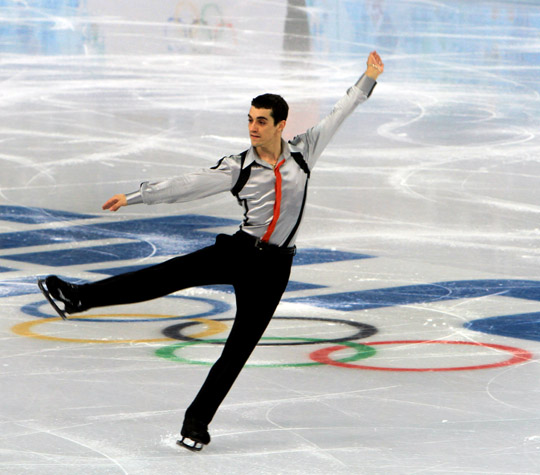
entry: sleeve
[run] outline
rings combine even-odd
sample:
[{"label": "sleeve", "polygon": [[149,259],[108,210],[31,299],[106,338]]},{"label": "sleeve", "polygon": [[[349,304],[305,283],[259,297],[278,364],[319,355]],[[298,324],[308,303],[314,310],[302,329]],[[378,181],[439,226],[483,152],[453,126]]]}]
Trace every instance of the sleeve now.
[{"label": "sleeve", "polygon": [[197,171],[162,181],[142,183],[139,191],[126,195],[129,204],[144,203],[150,205],[164,203],[170,203],[185,202],[194,200],[231,190],[233,185],[233,178],[239,174],[239,164],[237,164],[234,156],[222,158],[216,166],[209,169],[201,169]]},{"label": "sleeve", "polygon": [[346,118],[353,112],[358,105],[366,101],[371,94],[376,84],[374,80],[364,74],[347,92],[336,104],[330,114],[323,119],[316,125],[308,130],[307,132],[296,137],[291,142],[291,144],[298,147],[303,150],[304,155],[310,169],[312,169],[319,157]]}]

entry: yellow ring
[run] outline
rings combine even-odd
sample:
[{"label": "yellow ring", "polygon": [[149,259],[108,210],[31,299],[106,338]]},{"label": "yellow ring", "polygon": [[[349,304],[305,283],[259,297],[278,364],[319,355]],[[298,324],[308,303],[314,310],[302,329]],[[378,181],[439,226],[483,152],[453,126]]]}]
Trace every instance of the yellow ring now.
[{"label": "yellow ring", "polygon": [[[59,317],[49,318],[29,321],[18,324],[12,327],[12,331],[16,334],[20,336],[52,341],[83,343],[99,343],[104,344],[133,343],[149,343],[170,341],[175,339],[170,338],[126,340],[107,340],[85,339],[69,338],[57,337],[39,334],[33,331],[33,327],[44,323],[63,320]],[[195,318],[189,320],[197,321],[208,326],[207,330],[191,336],[194,338],[201,338],[211,336],[222,332],[227,329],[227,325],[217,321],[201,318]],[[141,317],[160,318],[175,317],[171,315],[131,314],[96,314],[98,315],[78,316],[77,319],[103,317]]]}]

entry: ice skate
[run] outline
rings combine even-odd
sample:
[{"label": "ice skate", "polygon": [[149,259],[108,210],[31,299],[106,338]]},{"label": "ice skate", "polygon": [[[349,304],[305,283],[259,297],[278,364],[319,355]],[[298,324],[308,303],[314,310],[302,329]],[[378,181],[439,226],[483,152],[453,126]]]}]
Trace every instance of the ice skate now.
[{"label": "ice skate", "polygon": [[[55,276],[50,276],[45,279],[38,279],[38,286],[40,290],[54,309],[63,320],[67,319],[67,314],[71,314],[81,312],[85,310],[78,296],[78,286],[76,285],[65,282]],[[64,310],[55,302],[58,301],[64,304]]]},{"label": "ice skate", "polygon": [[182,438],[176,442],[177,444],[192,451],[201,451],[205,445],[209,444],[211,439],[207,429],[207,425],[196,421],[184,421],[181,433]]}]

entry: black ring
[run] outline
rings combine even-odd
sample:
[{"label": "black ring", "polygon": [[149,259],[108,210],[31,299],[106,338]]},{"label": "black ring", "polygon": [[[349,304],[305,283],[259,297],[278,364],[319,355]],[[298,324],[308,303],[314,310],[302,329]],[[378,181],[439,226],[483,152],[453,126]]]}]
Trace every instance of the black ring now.
[{"label": "black ring", "polygon": [[[344,341],[356,340],[370,337],[378,332],[377,328],[371,325],[363,323],[347,320],[327,318],[307,317],[281,317],[277,316],[272,319],[297,320],[319,321],[345,324],[359,330],[354,335],[331,339],[320,339],[319,343],[338,343]],[[198,321],[189,321],[169,326],[161,331],[166,337],[183,341],[207,341],[204,339],[193,338],[183,334],[184,329],[201,323]],[[281,342],[271,343],[259,343],[259,346],[282,346],[305,345],[310,345],[314,342],[295,341],[286,343]],[[225,321],[234,320],[234,318],[218,318],[211,320],[218,321]],[[225,342],[208,342],[217,345],[223,345]]]}]

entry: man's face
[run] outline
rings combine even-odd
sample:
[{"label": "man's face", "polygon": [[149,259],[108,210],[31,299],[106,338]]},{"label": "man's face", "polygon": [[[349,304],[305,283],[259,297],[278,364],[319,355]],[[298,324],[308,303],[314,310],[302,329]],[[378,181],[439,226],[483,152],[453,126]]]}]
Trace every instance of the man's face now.
[{"label": "man's face", "polygon": [[248,128],[252,146],[256,147],[267,146],[281,140],[281,133],[285,125],[285,120],[277,124],[274,124],[274,119],[271,115],[271,109],[260,109],[252,106],[248,115]]}]

